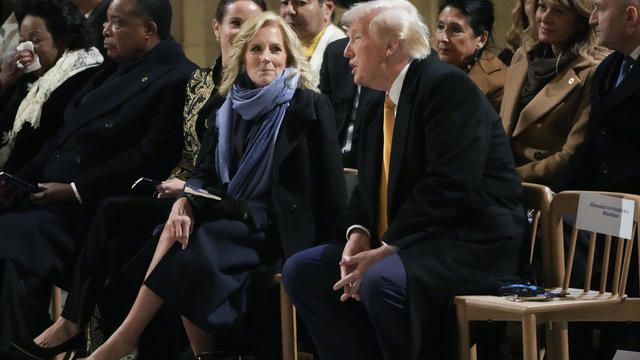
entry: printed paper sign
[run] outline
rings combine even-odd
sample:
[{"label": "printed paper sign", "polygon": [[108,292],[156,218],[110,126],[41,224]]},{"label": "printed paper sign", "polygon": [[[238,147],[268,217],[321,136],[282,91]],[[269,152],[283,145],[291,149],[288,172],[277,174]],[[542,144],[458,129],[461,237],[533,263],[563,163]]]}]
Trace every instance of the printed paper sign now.
[{"label": "printed paper sign", "polygon": [[634,205],[634,201],[615,197],[596,194],[582,193],[580,195],[577,215],[576,220],[576,228],[583,230],[592,231],[619,237],[626,239],[630,239],[632,235]]}]

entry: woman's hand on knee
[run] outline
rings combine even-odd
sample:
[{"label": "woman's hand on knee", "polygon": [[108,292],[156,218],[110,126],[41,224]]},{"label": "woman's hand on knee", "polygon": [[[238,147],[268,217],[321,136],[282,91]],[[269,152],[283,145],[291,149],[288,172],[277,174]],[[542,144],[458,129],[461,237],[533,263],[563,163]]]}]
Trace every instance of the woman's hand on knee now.
[{"label": "woman's hand on knee", "polygon": [[193,231],[194,223],[194,217],[189,203],[186,198],[179,198],[174,204],[160,239],[173,242],[176,241],[182,244],[182,249],[186,249],[188,245],[189,235]]}]

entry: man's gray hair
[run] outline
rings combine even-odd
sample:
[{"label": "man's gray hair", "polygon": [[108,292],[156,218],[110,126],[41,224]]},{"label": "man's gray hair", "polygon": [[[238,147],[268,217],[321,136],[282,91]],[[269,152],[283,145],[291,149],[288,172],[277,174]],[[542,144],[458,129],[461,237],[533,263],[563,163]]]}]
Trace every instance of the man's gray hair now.
[{"label": "man's gray hair", "polygon": [[397,38],[399,41],[400,49],[407,52],[410,57],[416,59],[422,59],[428,56],[430,52],[429,37],[429,31],[427,26],[415,7],[409,1],[403,0],[374,0],[374,1],[358,3],[345,12],[342,18],[342,22],[348,26],[357,18],[367,15],[371,16],[368,29],[369,33],[377,39],[381,40],[391,37]]}]

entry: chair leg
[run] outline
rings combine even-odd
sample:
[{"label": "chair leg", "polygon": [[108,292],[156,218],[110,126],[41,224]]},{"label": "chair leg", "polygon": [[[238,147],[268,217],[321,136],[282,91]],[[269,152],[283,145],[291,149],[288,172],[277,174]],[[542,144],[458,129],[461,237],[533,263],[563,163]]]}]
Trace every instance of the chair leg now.
[{"label": "chair leg", "polygon": [[568,345],[567,322],[561,321],[555,321],[551,322],[545,322],[545,329],[547,357],[548,360],[569,360],[568,351]]},{"label": "chair leg", "polygon": [[61,289],[53,285],[52,290],[52,294],[51,299],[50,310],[52,317],[54,321],[58,319],[61,315],[62,309],[62,300]]},{"label": "chair leg", "polygon": [[552,321],[553,333],[553,347],[554,351],[552,360],[569,360],[568,332],[568,325],[566,321]]},{"label": "chair leg", "polygon": [[292,304],[281,281],[280,286],[280,297],[281,319],[282,350],[283,360],[298,360],[297,351],[297,336],[295,307]]},{"label": "chair leg", "polygon": [[546,341],[544,342],[546,343],[545,354],[547,360],[557,360],[556,353],[556,349],[554,341],[554,324],[551,322],[544,322],[544,333]]},{"label": "chair leg", "polygon": [[466,304],[464,302],[460,302],[456,304],[456,309],[458,328],[458,338],[459,360],[474,360],[475,356],[472,357],[470,346],[470,341],[469,322],[466,315],[465,308]]},{"label": "chair leg", "polygon": [[536,322],[536,318],[534,314],[525,314],[522,319],[522,325],[523,347],[523,360],[537,360],[537,345]]}]

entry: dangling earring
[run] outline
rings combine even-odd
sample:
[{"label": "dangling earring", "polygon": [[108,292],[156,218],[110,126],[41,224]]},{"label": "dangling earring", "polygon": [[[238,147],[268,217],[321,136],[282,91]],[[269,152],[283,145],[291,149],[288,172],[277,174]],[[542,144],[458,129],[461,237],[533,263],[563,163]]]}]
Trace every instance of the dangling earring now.
[{"label": "dangling earring", "polygon": [[213,33],[215,34],[215,37],[216,41],[219,41],[219,37],[217,33]]},{"label": "dangling earring", "polygon": [[474,53],[472,61],[467,64],[466,67],[465,72],[467,72],[468,73],[478,60],[480,49],[479,47],[476,47],[476,49]]}]

